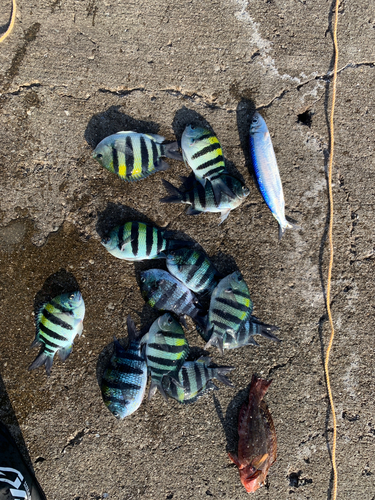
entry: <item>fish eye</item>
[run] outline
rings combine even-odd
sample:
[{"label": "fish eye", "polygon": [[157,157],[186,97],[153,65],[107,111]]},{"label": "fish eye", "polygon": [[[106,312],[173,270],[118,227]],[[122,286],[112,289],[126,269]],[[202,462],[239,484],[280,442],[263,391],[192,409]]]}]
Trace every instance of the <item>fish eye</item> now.
[{"label": "fish eye", "polygon": [[102,158],[103,156],[103,155],[99,153],[99,154],[96,155],[96,158]]},{"label": "fish eye", "polygon": [[238,281],[241,282],[243,278],[242,277],[240,274],[237,278]]},{"label": "fish eye", "polygon": [[224,292],[228,293],[232,292],[232,288],[230,287],[224,290],[226,291]]},{"label": "fish eye", "polygon": [[172,324],[173,320],[173,318],[172,317],[168,317],[168,321],[167,319],[168,324]]},{"label": "fish eye", "polygon": [[114,410],[113,415],[116,417],[114,418],[120,419],[120,415],[119,412],[115,411]]},{"label": "fish eye", "polygon": [[141,276],[140,281],[143,283],[145,283],[146,280],[144,276]]},{"label": "fish eye", "polygon": [[108,237],[101,238],[103,239],[101,240],[103,244],[107,244],[110,240],[110,237],[106,236]]},{"label": "fish eye", "polygon": [[258,123],[259,119],[259,118],[258,116],[254,116],[252,120],[252,125],[254,125]]}]

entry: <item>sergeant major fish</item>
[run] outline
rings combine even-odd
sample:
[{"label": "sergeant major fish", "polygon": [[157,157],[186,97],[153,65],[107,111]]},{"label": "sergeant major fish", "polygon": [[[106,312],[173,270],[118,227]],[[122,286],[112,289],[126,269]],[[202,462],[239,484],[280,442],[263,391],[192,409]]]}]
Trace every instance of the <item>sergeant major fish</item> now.
[{"label": "sergeant major fish", "polygon": [[111,172],[116,174],[122,179],[126,181],[134,181],[142,179],[148,176],[152,173],[168,169],[169,165],[160,158],[164,156],[182,161],[181,155],[177,151],[178,147],[177,142],[169,144],[161,144],[166,139],[160,135],[152,134],[143,134],[130,131],[123,131],[107,137],[98,144],[93,153],[93,156],[100,164]]},{"label": "sergeant major fish", "polygon": [[188,246],[192,244],[191,242],[178,240],[169,239],[170,232],[142,222],[128,222],[112,229],[109,235],[102,239],[102,243],[109,253],[118,258],[130,261],[135,261],[149,259],[156,259],[165,258],[165,252],[183,246]]},{"label": "sergeant major fish", "polygon": [[233,453],[229,453],[229,457],[238,466],[241,481],[247,492],[255,492],[258,488],[264,484],[269,468],[276,461],[277,439],[272,417],[263,398],[271,382],[257,377],[253,375],[251,383],[248,402],[244,403],[240,410],[238,420],[238,433],[239,437],[237,454]]},{"label": "sergeant major fish", "polygon": [[201,308],[198,300],[191,290],[190,290],[181,282],[169,273],[163,270],[157,269],[151,269],[140,273],[140,281],[141,291],[143,296],[150,306],[160,310],[170,311],[179,316],[182,323],[186,325],[184,318],[185,313],[204,328],[205,326],[205,321],[201,314]]},{"label": "sergeant major fish", "polygon": [[269,132],[265,121],[257,111],[252,120],[250,127],[250,151],[256,179],[261,193],[267,205],[279,224],[279,239],[281,239],[286,229],[302,229],[297,225],[286,220],[285,215],[285,204],[283,190],[275,154]]},{"label": "sergeant major fish", "polygon": [[114,347],[114,352],[104,373],[101,385],[101,390],[104,403],[107,407],[117,419],[122,419],[136,411],[141,404],[145,393],[147,381],[147,370],[146,359],[140,343],[140,335],[136,330],[134,323],[128,315],[127,323],[129,342],[128,348],[124,349],[119,342],[115,338]]},{"label": "sergeant major fish", "polygon": [[45,365],[47,375],[51,374],[52,361],[56,351],[62,361],[66,360],[72,351],[74,338],[77,334],[80,336],[83,330],[83,321],[85,313],[85,305],[81,293],[78,291],[72,293],[65,293],[55,297],[50,301],[42,305],[36,315],[36,335],[31,347],[42,344],[42,350],[28,369],[31,370],[43,365]]},{"label": "sergeant major fish", "polygon": [[166,263],[168,271],[187,286],[191,290],[196,293],[210,293],[216,285],[219,278],[221,277],[218,272],[204,252],[201,252],[192,248],[182,248],[168,252],[166,258]]},{"label": "sergeant major fish", "polygon": [[181,326],[168,312],[154,321],[149,331],[141,341],[146,344],[145,354],[146,354],[148,368],[151,374],[151,383],[149,391],[149,398],[150,400],[158,388],[165,399],[167,399],[162,384],[163,379],[166,375],[178,379],[178,373],[186,358],[189,352],[189,345]]},{"label": "sergeant major fish", "polygon": [[217,213],[221,213],[220,224],[227,218],[230,212],[241,205],[249,194],[250,190],[239,180],[227,174],[223,174],[220,178],[220,182],[228,187],[232,193],[231,197],[225,192],[221,194],[219,203],[214,193],[213,184],[207,182],[205,186],[197,181],[191,188],[186,191],[181,191],[164,179],[161,180],[170,195],[159,200],[165,203],[184,203],[190,205],[186,213],[188,215],[198,215],[203,212]]},{"label": "sergeant major fish", "polygon": [[189,404],[194,402],[209,389],[218,389],[212,381],[215,378],[226,385],[233,387],[232,383],[225,375],[235,368],[229,367],[210,367],[211,361],[209,357],[202,357],[195,361],[185,362],[178,373],[178,381],[167,376],[163,380],[163,388],[168,395],[183,404]]},{"label": "sergeant major fish", "polygon": [[218,139],[213,132],[202,127],[195,127],[189,124],[185,129],[182,135],[181,142],[182,155],[185,162],[193,171],[196,177],[204,188],[208,179],[211,183],[215,198],[219,205],[222,191],[230,197],[236,196],[227,185],[222,181],[221,174],[226,172],[225,162],[220,143]]},{"label": "sergeant major fish", "polygon": [[208,315],[208,321],[205,335],[209,338],[206,348],[212,345],[217,346],[221,353],[223,352],[223,344],[226,335],[230,335],[235,339],[236,335],[242,324],[251,314],[253,307],[248,288],[240,272],[237,271],[222,279],[212,293]]}]

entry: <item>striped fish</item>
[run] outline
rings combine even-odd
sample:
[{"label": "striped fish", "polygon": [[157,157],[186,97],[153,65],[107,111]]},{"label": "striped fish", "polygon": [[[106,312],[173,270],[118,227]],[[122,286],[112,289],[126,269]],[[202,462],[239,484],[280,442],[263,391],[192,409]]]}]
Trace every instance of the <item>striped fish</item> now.
[{"label": "striped fish", "polygon": [[232,383],[225,375],[235,368],[229,367],[218,367],[216,368],[210,367],[211,361],[209,357],[200,357],[197,361],[189,362],[185,362],[178,373],[178,380],[168,377],[163,378],[163,388],[168,395],[183,404],[189,404],[194,402],[209,389],[218,389],[212,381],[215,378],[226,385],[233,387]]},{"label": "striped fish", "polygon": [[168,376],[174,378],[178,378],[178,372],[183,364],[189,352],[189,345],[181,326],[168,312],[160,317],[152,324],[150,329],[141,342],[146,344],[146,348],[145,352],[147,361],[147,365],[151,375],[151,383],[149,391],[149,398],[150,400],[158,388],[165,399],[167,398],[162,385],[163,377]]},{"label": "striped fish", "polygon": [[221,175],[226,172],[225,162],[220,143],[218,139],[213,132],[202,127],[195,127],[189,124],[183,132],[181,140],[181,146],[183,158],[186,164],[190,166],[199,182],[205,187],[207,180],[211,182],[216,201],[220,204],[221,192],[225,193],[230,197],[236,196],[222,180]]},{"label": "striped fish", "polygon": [[129,222],[113,228],[108,236],[102,239],[103,246],[114,256],[120,259],[131,261],[135,261],[149,259],[165,258],[165,252],[178,247],[191,245],[193,243],[186,241],[168,239],[172,232],[163,230],[149,224],[138,222]]},{"label": "striped fish", "polygon": [[195,295],[180,281],[166,271],[158,269],[151,269],[140,273],[140,283],[142,295],[151,307],[161,310],[169,311],[174,313],[180,317],[180,321],[186,326],[184,318],[185,314],[189,316],[197,323],[205,328],[205,321],[201,315],[201,307]]},{"label": "striped fish", "polygon": [[225,334],[223,344],[223,349],[233,349],[248,345],[260,345],[252,338],[256,335],[260,335],[272,341],[281,342],[272,332],[279,330],[279,328],[275,326],[265,324],[261,322],[253,316],[249,316],[241,325],[235,337]]},{"label": "striped fish", "polygon": [[141,404],[145,393],[147,381],[147,368],[145,354],[141,348],[140,339],[140,335],[136,330],[134,323],[128,315],[127,322],[129,342],[128,348],[124,349],[119,342],[115,339],[114,346],[114,352],[104,373],[101,385],[101,391],[104,402],[107,407],[117,419],[122,419],[136,411]]},{"label": "striped fish", "polygon": [[166,138],[155,134],[144,134],[128,131],[122,131],[108,137],[101,141],[94,150],[93,156],[100,164],[111,172],[116,174],[122,179],[126,181],[135,181],[145,178],[151,174],[160,171],[169,169],[169,165],[160,158],[163,156],[179,160],[183,160],[181,156],[177,151],[178,147],[177,142],[169,144],[161,144]]},{"label": "striped fish", "polygon": [[281,239],[286,229],[302,229],[297,225],[286,220],[285,215],[285,204],[283,190],[281,180],[271,139],[266,123],[260,114],[256,111],[250,126],[250,149],[253,166],[256,179],[259,189],[267,205],[279,224],[279,239]]},{"label": "striped fish", "polygon": [[204,252],[199,251],[191,248],[182,248],[180,249],[171,251],[167,254],[166,261],[167,268],[169,272],[183,283],[190,289],[196,293],[210,293],[216,285],[219,278],[221,277],[218,272]]},{"label": "striped fish", "polygon": [[207,182],[204,187],[198,182],[194,183],[192,187],[183,192],[164,179],[162,181],[170,196],[160,199],[161,202],[170,203],[184,203],[190,205],[186,213],[189,215],[197,215],[203,212],[221,213],[220,224],[227,218],[230,212],[242,204],[247,196],[249,195],[250,191],[241,181],[224,173],[221,177],[221,182],[228,186],[228,187],[234,195],[230,196],[222,192],[219,204],[216,200],[212,184]]},{"label": "striped fish", "polygon": [[248,288],[240,272],[237,271],[222,279],[212,293],[208,316],[206,335],[210,335],[206,348],[210,346],[217,346],[221,353],[223,353],[223,344],[225,336],[229,335],[235,338],[238,331],[243,323],[251,314],[253,307]]},{"label": "striped fish", "polygon": [[55,353],[57,352],[61,360],[65,361],[72,351],[74,338],[77,334],[81,335],[83,328],[83,321],[85,313],[85,305],[81,293],[78,291],[71,293],[65,293],[57,296],[49,302],[42,305],[36,315],[36,336],[30,348],[32,348],[38,345],[42,345],[41,351],[29,368],[31,370],[43,365],[45,365],[47,375],[51,375],[51,369]]}]

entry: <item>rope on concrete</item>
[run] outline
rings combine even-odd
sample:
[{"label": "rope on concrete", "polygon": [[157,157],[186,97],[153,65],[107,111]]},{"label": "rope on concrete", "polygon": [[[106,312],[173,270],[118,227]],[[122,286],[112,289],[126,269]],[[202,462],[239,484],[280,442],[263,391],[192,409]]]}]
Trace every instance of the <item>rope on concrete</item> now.
[{"label": "rope on concrete", "polygon": [[16,13],[16,0],[11,0],[13,1],[12,8],[12,13],[10,22],[7,30],[0,38],[0,43],[4,41],[10,34],[12,31],[15,23]]},{"label": "rope on concrete", "polygon": [[330,304],[331,284],[334,248],[333,247],[333,219],[334,215],[333,204],[332,181],[332,175],[334,148],[334,113],[336,97],[338,57],[337,29],[338,17],[339,0],[336,0],[335,9],[335,18],[333,31],[334,53],[334,65],[332,87],[332,102],[330,118],[330,150],[328,170],[328,186],[330,214],[329,223],[329,232],[328,230],[329,239],[330,257],[328,271],[326,300],[327,310],[331,331],[329,343],[327,348],[324,366],[328,392],[333,421],[333,433],[332,452],[331,456],[333,472],[333,489],[332,500],[336,500],[337,492],[338,477],[336,463],[337,421],[330,382],[329,371],[329,361],[330,353],[333,343],[335,333],[334,328]]}]

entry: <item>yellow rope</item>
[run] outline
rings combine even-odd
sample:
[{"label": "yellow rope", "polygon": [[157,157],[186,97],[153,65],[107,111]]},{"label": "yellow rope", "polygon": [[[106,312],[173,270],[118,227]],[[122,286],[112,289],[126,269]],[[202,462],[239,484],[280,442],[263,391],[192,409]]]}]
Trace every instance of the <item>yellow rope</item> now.
[{"label": "yellow rope", "polygon": [[0,43],[4,41],[10,34],[13,29],[15,23],[16,13],[16,0],[13,0],[12,10],[12,14],[8,29],[7,30],[0,38]]},{"label": "yellow rope", "polygon": [[333,263],[333,256],[334,252],[333,243],[333,217],[334,213],[333,208],[332,178],[332,174],[334,147],[334,112],[336,96],[338,57],[337,30],[339,0],[336,0],[335,11],[335,17],[333,33],[334,51],[334,64],[332,88],[332,104],[330,118],[330,152],[328,170],[328,180],[329,202],[330,211],[329,226],[329,232],[328,230],[329,239],[330,257],[328,270],[327,289],[326,299],[327,305],[327,310],[331,331],[330,338],[326,354],[324,369],[327,383],[327,389],[332,413],[333,423],[333,432],[332,453],[331,458],[334,477],[332,500],[335,500],[337,495],[337,486],[338,478],[336,463],[336,452],[337,430],[336,416],[330,382],[329,371],[329,359],[334,337],[334,328],[330,305],[331,280]]}]

